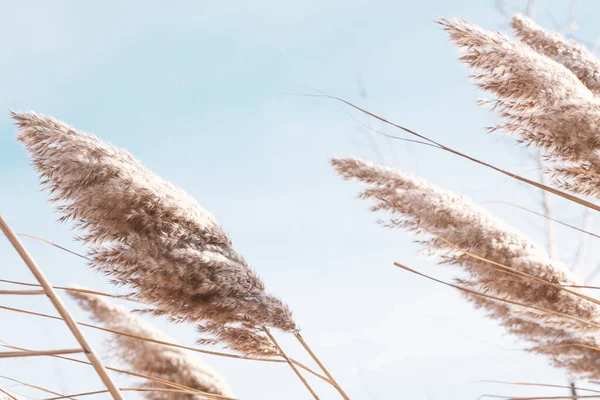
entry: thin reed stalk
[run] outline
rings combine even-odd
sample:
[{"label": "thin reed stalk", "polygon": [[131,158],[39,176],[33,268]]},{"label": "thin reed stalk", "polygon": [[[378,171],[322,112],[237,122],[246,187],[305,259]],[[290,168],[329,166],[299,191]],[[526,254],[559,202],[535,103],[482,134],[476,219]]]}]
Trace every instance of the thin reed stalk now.
[{"label": "thin reed stalk", "polygon": [[20,400],[12,394],[0,387],[0,400]]},{"label": "thin reed stalk", "polygon": [[[48,389],[40,386],[27,383],[7,376],[1,375],[0,374],[0,378],[14,382],[18,384],[38,390],[43,392],[60,396],[64,396],[62,394]],[[71,397],[66,396],[68,397],[63,397],[66,398],[71,399]]]},{"label": "thin reed stalk", "polygon": [[57,355],[72,354],[81,353],[85,351],[82,349],[65,349],[63,350],[56,350],[34,351],[29,351],[7,352],[0,352],[0,358],[12,358],[29,357],[44,356]]},{"label": "thin reed stalk", "polygon": [[0,290],[0,295],[45,295],[46,293],[42,290]]},{"label": "thin reed stalk", "polygon": [[[527,382],[512,382],[508,381],[490,380],[482,380],[480,381],[475,381],[478,383],[490,383],[510,385],[521,386],[549,387],[552,388],[564,388],[568,389],[572,386],[563,385],[547,384]],[[588,389],[590,388],[574,387],[578,390],[596,393],[600,393],[600,390]]]},{"label": "thin reed stalk", "polygon": [[322,363],[320,360],[308,345],[302,336],[299,332],[293,334],[299,342],[329,379],[332,383],[332,384],[340,394],[345,400],[350,400],[348,396],[337,382],[333,377],[328,370]]},{"label": "thin reed stalk", "polygon": [[424,228],[420,228],[424,231],[434,236],[458,251],[470,257],[498,267],[500,268],[493,268],[497,271],[506,273],[512,275],[526,278],[540,284],[549,286],[568,293],[585,300],[597,305],[600,305],[600,300],[591,297],[575,291],[567,289],[567,287],[580,287],[576,285],[561,285],[542,279],[523,271],[521,271],[511,267],[480,256],[464,249],[460,247],[434,232],[429,231]]},{"label": "thin reed stalk", "polygon": [[[127,388],[119,388],[119,390],[125,392],[129,391],[136,392],[141,392],[174,393],[174,394],[181,393],[187,393],[186,391],[175,389],[146,388]],[[99,394],[107,393],[107,390],[98,390],[96,391],[84,392],[62,396],[47,398],[42,400],[60,400],[70,398],[81,397]],[[201,395],[206,399],[211,399],[212,397]]]},{"label": "thin reed stalk", "polygon": [[315,391],[304,377],[298,370],[295,365],[281,347],[277,341],[272,335],[267,327],[264,327],[264,331],[273,344],[279,351],[286,360],[288,364],[296,375],[316,400],[319,400],[319,398]]},{"label": "thin reed stalk", "polygon": [[[338,101],[370,116],[382,122],[426,141],[430,143],[432,146],[485,167],[493,170],[516,180],[527,184],[586,207],[600,212],[600,206],[596,204],[568,193],[540,183],[503,169],[487,162],[466,154],[447,146],[424,135],[403,126],[390,121],[365,109],[358,106],[342,98],[327,94],[315,88],[321,94],[316,97],[323,97]],[[393,137],[401,141],[402,138]]]},{"label": "thin reed stalk", "polygon": [[546,216],[543,214],[512,202],[498,201],[491,201],[489,202],[485,202],[485,204],[505,204],[531,213],[542,217],[547,218],[554,222],[571,229],[576,230],[584,234],[600,239],[600,235],[567,223],[552,217]]},{"label": "thin reed stalk", "polygon": [[[84,293],[107,297],[134,302],[139,304],[139,302],[127,295],[114,295],[109,293],[92,290],[80,288],[76,288],[60,286],[53,286],[54,289],[59,290],[70,292],[75,292]],[[0,279],[0,282],[5,283],[23,286],[36,287],[41,287],[41,285],[37,284],[18,281],[14,281],[10,280]]]},{"label": "thin reed stalk", "polygon": [[[569,319],[585,325],[590,325],[600,329],[600,323],[580,318],[566,314],[538,307],[496,296],[493,296],[470,289],[446,282],[417,271],[395,261],[393,265],[412,273],[433,281],[459,290],[466,293],[480,297],[501,302],[526,308],[552,315],[560,317],[562,319]],[[545,348],[552,348],[549,346]]]}]

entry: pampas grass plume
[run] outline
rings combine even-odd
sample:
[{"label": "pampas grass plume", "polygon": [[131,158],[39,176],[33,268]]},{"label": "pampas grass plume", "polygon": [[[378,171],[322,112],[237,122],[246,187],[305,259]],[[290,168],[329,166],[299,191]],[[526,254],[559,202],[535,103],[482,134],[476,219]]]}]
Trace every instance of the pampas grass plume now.
[{"label": "pampas grass plume", "polygon": [[[111,353],[124,363],[128,364],[134,372],[158,378],[209,393],[233,397],[231,390],[226,383],[224,378],[220,376],[208,365],[197,356],[186,350],[146,341],[121,335],[112,335],[111,346]],[[109,329],[147,338],[174,343],[172,339],[156,329],[144,320],[123,308],[116,305],[104,297],[78,291],[69,291],[68,294],[85,310],[90,313],[92,319]],[[190,394],[159,392],[144,392],[145,397],[152,400],[181,400],[198,398]],[[149,386],[165,387],[154,383]]]}]

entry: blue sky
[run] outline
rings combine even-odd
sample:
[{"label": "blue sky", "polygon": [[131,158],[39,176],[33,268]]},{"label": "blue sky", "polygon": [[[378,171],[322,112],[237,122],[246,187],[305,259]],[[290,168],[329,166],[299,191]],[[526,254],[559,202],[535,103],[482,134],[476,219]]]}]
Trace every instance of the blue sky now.
[{"label": "blue sky", "polygon": [[[435,260],[419,257],[409,234],[380,228],[365,203],[355,199],[360,186],[337,179],[328,163],[333,155],[354,155],[412,171],[446,188],[463,193],[544,244],[544,220],[493,201],[511,201],[540,210],[540,194],[498,174],[430,148],[375,138],[376,152],[354,118],[386,133],[402,134],[330,100],[300,95],[316,93],[308,84],[351,101],[453,147],[518,173],[535,178],[535,162],[509,138],[484,133],[484,127],[494,124],[494,116],[473,103],[482,96],[471,85],[443,31],[433,22],[437,17],[461,17],[492,30],[507,30],[507,17],[494,9],[494,1],[440,1],[418,2],[309,0],[280,2],[263,0],[253,2],[153,1],[106,2],[44,1],[0,2],[0,108],[48,114],[129,150],[158,174],[181,186],[216,216],[232,238],[234,245],[266,282],[268,289],[289,303],[305,336],[354,399],[474,399],[484,393],[526,395],[546,393],[564,396],[564,391],[508,387],[473,382],[481,380],[530,381],[564,385],[565,373],[548,366],[545,359],[517,351],[522,345],[451,290],[393,268],[394,260],[447,279],[457,272],[435,266]],[[68,225],[59,225],[22,147],[14,141],[15,129],[7,114],[0,115],[0,211],[17,231],[37,235],[81,251]],[[309,395],[286,366],[204,357],[223,374],[241,399],[307,399]],[[89,368],[49,359],[0,359],[0,374],[69,394],[103,387]],[[0,311],[0,339],[17,346],[40,349],[76,346],[65,327],[58,322]],[[28,239],[24,241],[54,284],[79,283],[99,290],[113,290],[103,277],[90,271],[78,258]],[[579,1],[575,37],[590,45],[595,42],[600,2]],[[539,1],[535,17],[546,28],[557,28],[567,20],[570,1]],[[1,241],[2,279],[33,281],[33,277],[7,244]],[[570,264],[580,235],[557,228],[560,258]],[[0,298],[1,304],[52,313],[46,298]],[[172,326],[160,319],[153,322],[184,344],[193,345],[196,336],[192,326]],[[568,223],[581,224],[581,209],[552,198],[557,215]],[[580,269],[583,276],[595,267],[593,241]],[[97,349],[103,350],[103,335],[86,330]],[[315,382],[324,399],[336,399],[336,392]],[[301,360],[304,354],[292,340],[280,339]],[[507,1],[510,10],[523,10],[525,1]],[[41,393],[14,386],[14,391],[40,398]],[[87,316],[66,300],[79,320]],[[121,386],[132,385],[127,379],[114,376]],[[358,80],[362,81],[368,97],[361,97]]]}]

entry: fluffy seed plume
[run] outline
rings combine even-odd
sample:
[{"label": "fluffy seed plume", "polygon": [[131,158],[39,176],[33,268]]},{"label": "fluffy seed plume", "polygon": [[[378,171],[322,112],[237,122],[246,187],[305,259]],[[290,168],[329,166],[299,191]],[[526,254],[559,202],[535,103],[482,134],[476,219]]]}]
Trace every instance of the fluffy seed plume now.
[{"label": "fluffy seed plume", "polygon": [[[335,171],[345,179],[355,179],[369,185],[359,197],[373,201],[372,211],[386,211],[393,216],[383,224],[392,227],[403,228],[415,233],[430,236],[426,241],[420,241],[428,252],[441,257],[441,263],[459,266],[468,277],[456,280],[459,285],[468,289],[535,308],[531,308],[482,297],[475,294],[462,293],[477,306],[484,309],[511,332],[537,346],[532,351],[548,354],[555,364],[567,367],[574,373],[582,373],[581,368],[576,366],[579,358],[583,359],[584,355],[577,346],[563,347],[564,351],[539,349],[548,345],[594,343],[593,335],[598,333],[600,326],[600,306],[582,292],[560,287],[576,285],[576,281],[565,266],[549,258],[545,251],[519,232],[492,216],[468,199],[437,187],[413,175],[351,158],[332,160]],[[585,371],[600,378],[600,367]]]},{"label": "fluffy seed plume", "polygon": [[[528,146],[532,145],[541,148],[552,165],[551,169],[559,186],[578,194],[599,196],[600,192],[600,137],[598,127],[600,123],[600,102],[570,69],[525,44],[512,40],[501,34],[488,32],[462,20],[442,20],[438,21],[449,34],[452,41],[464,52],[459,59],[476,72],[472,77],[477,86],[496,97],[492,100],[493,108],[506,121],[490,130],[500,129],[518,135],[521,142]],[[588,71],[592,76],[595,72]]]},{"label": "fluffy seed plume", "polygon": [[[211,214],[182,190],[155,175],[126,151],[102,142],[94,135],[84,134],[53,118],[30,113],[11,113],[19,128],[18,140],[24,144],[53,202],[58,202],[63,221],[73,220],[84,235],[79,238],[90,246],[91,265],[113,279],[117,283],[133,288],[138,300],[156,307],[153,314],[170,316],[173,320],[198,323],[202,331],[233,350],[249,355],[270,355],[278,353],[263,332],[263,327],[272,327],[291,332],[297,330],[289,308],[279,299],[265,293],[262,281],[233,248],[230,240]],[[230,331],[243,332],[246,339],[231,340]]]},{"label": "fluffy seed plume", "polygon": [[583,84],[596,94],[600,93],[600,61],[586,48],[572,41],[568,41],[559,34],[555,32],[546,31],[540,27],[531,19],[518,14],[512,17],[512,27],[518,38],[524,43],[528,45],[538,52],[550,58],[563,65],[574,73]]},{"label": "fluffy seed plume", "polygon": [[[127,363],[134,372],[171,382],[208,393],[232,397],[233,395],[225,380],[196,355],[182,349],[145,341],[121,335],[113,335],[111,342],[111,352],[122,362]],[[76,300],[82,308],[90,313],[92,319],[102,324],[106,328],[166,342],[174,341],[154,328],[144,320],[105,298],[91,294],[74,291],[68,291],[69,295]],[[144,392],[145,397],[152,400],[187,400],[196,399],[201,397],[189,394],[162,392]],[[143,387],[168,388],[158,383],[152,383]]]}]

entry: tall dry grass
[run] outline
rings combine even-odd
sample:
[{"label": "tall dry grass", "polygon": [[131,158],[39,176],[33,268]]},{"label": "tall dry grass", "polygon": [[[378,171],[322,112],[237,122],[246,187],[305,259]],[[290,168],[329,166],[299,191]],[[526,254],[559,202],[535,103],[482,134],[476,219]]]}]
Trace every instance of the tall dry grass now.
[{"label": "tall dry grass", "polygon": [[[51,117],[28,113],[11,113],[19,128],[18,139],[25,145],[44,185],[65,221],[73,221],[81,239],[88,247],[90,265],[110,278],[113,283],[130,289],[132,298],[148,306],[146,313],[196,325],[199,333],[198,345],[221,345],[247,357],[283,357],[316,400],[320,398],[298,370],[302,366],[286,354],[270,330],[275,329],[294,335],[326,376],[319,376],[335,387],[343,398],[349,398],[304,340],[287,304],[267,292],[261,279],[234,248],[232,242],[214,217],[181,189],[155,175],[129,153],[99,140],[96,136],[82,133]],[[553,364],[585,379],[600,379],[600,303],[567,268],[530,239],[461,195],[453,194],[411,174],[351,158],[333,159],[334,170],[345,179],[357,179],[368,186],[359,196],[372,202],[372,211],[389,213],[391,217],[381,223],[388,227],[405,229],[418,236],[425,252],[438,258],[439,264],[457,267],[465,274],[450,284],[427,276],[401,264],[397,266],[455,288],[509,331],[530,344],[528,351],[545,355]],[[472,70],[474,83],[493,98],[480,103],[489,104],[504,122],[489,130],[502,130],[514,135],[522,145],[536,147],[542,151],[555,184],[561,189],[582,196],[600,197],[600,63],[587,49],[541,28],[527,17],[515,16],[512,25],[519,40],[487,31],[462,20],[438,20],[462,53],[460,60]],[[214,370],[141,319],[96,294],[80,290],[68,292],[113,336],[113,353],[139,375],[157,378],[141,387],[120,389],[142,391],[148,399],[176,399],[203,398],[184,389],[189,388],[219,396],[232,396],[230,388]],[[532,181],[459,152],[394,123],[426,144],[485,166],[592,209],[600,209],[596,204]],[[387,123],[391,123],[343,100],[347,104]],[[15,397],[0,388],[0,399]]]}]

